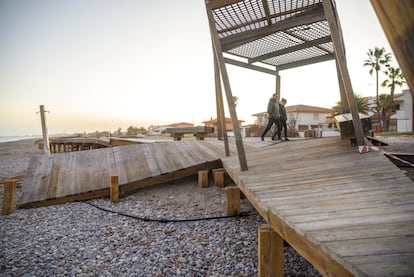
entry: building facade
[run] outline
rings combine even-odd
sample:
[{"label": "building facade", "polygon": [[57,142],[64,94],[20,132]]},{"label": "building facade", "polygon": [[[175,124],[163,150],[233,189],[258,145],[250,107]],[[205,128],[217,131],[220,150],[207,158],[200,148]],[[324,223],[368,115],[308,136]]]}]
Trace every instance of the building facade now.
[{"label": "building facade", "polygon": [[396,124],[390,124],[396,127],[396,132],[413,132],[413,101],[411,92],[408,90],[404,90],[401,94],[394,95],[394,101],[396,109],[395,114],[392,115],[391,118],[392,121],[396,121]]}]

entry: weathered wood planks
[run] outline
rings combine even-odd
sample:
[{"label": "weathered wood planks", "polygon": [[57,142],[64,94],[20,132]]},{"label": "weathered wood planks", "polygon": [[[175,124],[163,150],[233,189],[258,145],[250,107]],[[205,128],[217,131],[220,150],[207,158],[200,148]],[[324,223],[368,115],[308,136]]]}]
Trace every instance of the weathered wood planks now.
[{"label": "weathered wood planks", "polygon": [[269,146],[255,151],[254,155],[249,153],[249,172],[239,171],[237,157],[222,158],[223,166],[249,200],[272,227],[277,232],[304,257],[314,265],[325,276],[409,276],[414,273],[414,206],[414,183],[406,176],[379,151],[360,154],[346,143],[335,138],[301,141],[295,141]]},{"label": "weathered wood planks", "polygon": [[33,157],[30,163],[23,186],[23,193],[17,201],[18,206],[27,207],[61,203],[103,196],[109,196],[110,176],[118,176],[120,192],[127,192],[139,188],[195,174],[200,170],[210,170],[217,167],[221,167],[220,159],[225,153],[213,144],[202,141],[187,140],[183,141],[128,145],[116,147],[56,154],[50,155],[41,155]]}]

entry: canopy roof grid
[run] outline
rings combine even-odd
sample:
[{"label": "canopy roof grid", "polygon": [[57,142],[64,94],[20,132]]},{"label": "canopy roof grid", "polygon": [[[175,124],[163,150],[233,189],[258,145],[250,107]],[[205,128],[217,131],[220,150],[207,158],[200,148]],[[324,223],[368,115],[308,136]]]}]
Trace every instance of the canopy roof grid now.
[{"label": "canopy roof grid", "polygon": [[[234,55],[245,59],[245,66],[258,62],[275,67],[277,71],[333,59],[335,58],[330,29],[324,13],[323,5],[321,0],[304,0],[300,1],[292,0],[254,0],[236,1],[210,1],[214,20],[223,53]],[[226,62],[244,66],[240,63],[227,58]]]}]

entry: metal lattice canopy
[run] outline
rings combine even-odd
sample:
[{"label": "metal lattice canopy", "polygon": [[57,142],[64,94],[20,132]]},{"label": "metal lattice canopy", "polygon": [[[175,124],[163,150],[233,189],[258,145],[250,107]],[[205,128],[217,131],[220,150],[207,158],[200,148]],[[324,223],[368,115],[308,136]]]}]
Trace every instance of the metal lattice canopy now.
[{"label": "metal lattice canopy", "polygon": [[335,58],[330,29],[324,13],[322,0],[232,0],[228,1],[213,0],[207,1],[211,8],[216,29],[223,53],[234,55],[244,59],[231,59],[227,57],[225,62],[269,73],[275,72],[267,69],[263,64],[274,66],[277,71],[333,59]]},{"label": "metal lattice canopy", "polygon": [[218,117],[223,123],[224,115],[220,79],[222,80],[232,120],[241,169],[243,171],[248,169],[236,113],[225,63],[231,64],[275,75],[276,79],[276,92],[280,92],[280,81],[279,71],[287,69],[329,60],[336,59],[341,98],[343,103],[347,103],[354,119],[353,123],[358,146],[366,144],[360,120],[349,74],[346,65],[345,50],[338,16],[336,12],[334,0],[205,0],[215,59],[216,99],[217,103]]}]

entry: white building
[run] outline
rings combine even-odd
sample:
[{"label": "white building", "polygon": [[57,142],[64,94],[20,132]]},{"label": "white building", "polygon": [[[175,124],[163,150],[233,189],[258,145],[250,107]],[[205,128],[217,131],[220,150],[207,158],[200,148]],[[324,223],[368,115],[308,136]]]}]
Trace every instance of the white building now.
[{"label": "white building", "polygon": [[396,107],[396,113],[391,116],[391,120],[397,120],[396,124],[397,128],[396,132],[413,132],[413,101],[411,93],[409,90],[403,90],[402,94],[398,94],[394,95],[394,100]]},{"label": "white building", "polygon": [[[299,136],[304,136],[304,131],[311,130],[318,128],[322,128],[326,129],[329,123],[328,118],[332,118],[333,110],[325,108],[303,105],[294,105],[290,106],[286,106],[287,120],[287,124],[289,129],[293,129],[299,132]],[[256,124],[261,127],[267,125],[268,119],[268,112],[257,113],[252,115],[257,117]],[[338,131],[334,134],[338,135]]]},{"label": "white building", "polygon": [[169,125],[152,125],[148,127],[148,131],[149,135],[159,135],[168,128],[172,127]]},{"label": "white building", "polygon": [[310,130],[314,128],[318,128],[327,127],[328,121],[327,123],[327,118],[332,116],[334,110],[325,108],[303,105],[293,105],[291,106],[286,106],[286,110],[288,121],[287,119],[287,123],[290,127],[294,127],[296,130],[301,131]]}]

